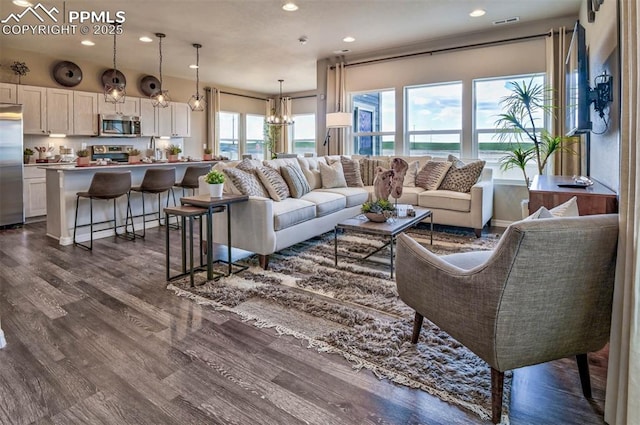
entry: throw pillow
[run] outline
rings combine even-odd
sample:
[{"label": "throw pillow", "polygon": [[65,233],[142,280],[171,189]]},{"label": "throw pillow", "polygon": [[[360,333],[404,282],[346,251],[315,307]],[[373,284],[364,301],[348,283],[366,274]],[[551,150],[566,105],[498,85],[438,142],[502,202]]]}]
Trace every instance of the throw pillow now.
[{"label": "throw pillow", "polygon": [[541,207],[536,211],[527,217],[522,220],[523,221],[535,220],[540,219],[547,218],[551,218],[554,216],[544,207],[545,206]]},{"label": "throw pillow", "polygon": [[261,166],[256,168],[255,172],[262,183],[273,200],[278,202],[290,197],[290,192],[287,184],[281,175],[277,170],[267,166]]},{"label": "throw pillow", "polygon": [[237,168],[226,168],[222,170],[228,178],[231,179],[234,186],[239,190],[241,194],[252,196],[258,196],[268,198],[270,196],[258,178],[255,173],[241,170]]},{"label": "throw pillow", "polygon": [[[241,161],[218,161],[211,169],[219,171],[224,173],[224,169],[229,168],[234,168]],[[240,190],[235,186],[230,178],[226,178],[224,183],[223,190],[225,193],[229,193],[239,195],[237,194],[242,194]]]},{"label": "throw pillow", "polygon": [[322,188],[330,188],[347,187],[346,181],[344,175],[342,164],[338,161],[330,165],[319,163],[319,167],[322,181]]},{"label": "throw pillow", "polygon": [[351,159],[344,156],[340,156],[340,161],[343,167],[344,176],[348,187],[364,187],[360,171],[360,165],[358,159]]},{"label": "throw pillow", "polygon": [[459,168],[464,166],[466,164],[455,156],[450,154],[449,154],[447,158],[447,161],[452,162],[455,166],[459,167]]},{"label": "throw pillow", "polygon": [[553,208],[549,212],[555,217],[579,217],[579,212],[577,202],[577,197],[574,196],[570,199],[564,203]]},{"label": "throw pillow", "polygon": [[249,172],[256,169],[258,167],[262,165],[259,160],[254,160],[246,158],[245,158],[238,163],[235,168],[236,168],[243,171]]},{"label": "throw pillow", "polygon": [[287,184],[291,195],[294,198],[299,198],[311,191],[310,187],[300,167],[296,164],[288,164],[280,169],[282,176]]},{"label": "throw pillow", "polygon": [[427,190],[436,190],[441,184],[447,173],[452,165],[452,162],[444,161],[427,161],[421,170],[417,174],[415,178],[415,186],[421,187]]},{"label": "throw pillow", "polygon": [[390,161],[387,159],[379,159],[363,158],[360,162],[360,167],[361,175],[363,182],[364,186],[372,186],[377,173],[377,167],[382,167],[386,169],[390,169]]},{"label": "throw pillow", "polygon": [[311,189],[317,189],[322,187],[322,183],[319,168],[319,163],[326,163],[324,157],[320,158],[302,158],[298,157],[297,160],[308,183]]},{"label": "throw pillow", "polygon": [[419,167],[419,161],[414,161],[407,163],[409,165],[404,178],[403,185],[405,187],[416,187],[416,177],[420,168]]},{"label": "throw pillow", "polygon": [[460,166],[461,161],[453,162],[442,182],[438,188],[442,190],[448,190],[466,193],[470,192],[471,188],[478,180],[487,161],[482,160],[474,161],[468,164]]}]

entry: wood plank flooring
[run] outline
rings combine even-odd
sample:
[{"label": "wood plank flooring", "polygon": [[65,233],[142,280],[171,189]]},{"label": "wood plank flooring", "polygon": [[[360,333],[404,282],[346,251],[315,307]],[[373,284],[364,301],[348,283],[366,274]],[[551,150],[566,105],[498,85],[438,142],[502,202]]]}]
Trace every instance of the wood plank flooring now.
[{"label": "wood plank flooring", "polygon": [[[93,252],[58,245],[56,241],[45,236],[45,223],[34,223],[19,229],[0,230],[0,317],[8,344],[0,353],[0,424],[337,424],[475,424],[490,423],[423,392],[381,381],[367,370],[355,372],[344,358],[306,349],[303,342],[243,323],[237,316],[205,308],[165,290],[164,253],[164,229],[150,229],[146,239],[133,242],[109,238],[96,241]],[[603,424],[607,353],[606,349],[590,357],[594,399],[583,399],[575,360],[567,359],[515,370],[510,410],[511,424]],[[177,231],[172,252],[179,253]]]}]

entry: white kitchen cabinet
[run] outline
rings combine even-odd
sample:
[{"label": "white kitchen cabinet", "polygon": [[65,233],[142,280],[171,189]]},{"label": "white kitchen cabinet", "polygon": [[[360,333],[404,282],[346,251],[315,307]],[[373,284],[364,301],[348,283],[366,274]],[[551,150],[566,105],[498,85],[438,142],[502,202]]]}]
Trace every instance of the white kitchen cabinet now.
[{"label": "white kitchen cabinet", "polygon": [[47,89],[42,87],[18,85],[17,92],[17,102],[23,105],[23,130],[24,134],[47,134],[47,129],[46,98]]},{"label": "white kitchen cabinet", "polygon": [[48,88],[46,91],[46,118],[47,116],[46,126],[48,134],[62,134],[69,135],[73,133],[74,96],[72,90]]},{"label": "white kitchen cabinet", "polygon": [[6,103],[17,104],[17,85],[9,83],[0,83],[0,103]]},{"label": "white kitchen cabinet", "polygon": [[98,134],[98,104],[99,94],[96,93],[73,91],[73,130],[72,135],[76,135],[93,136]]},{"label": "white kitchen cabinet", "polygon": [[191,123],[191,111],[189,106],[185,103],[172,102],[167,108],[157,108],[158,114],[158,130],[160,136],[179,137],[190,137]]},{"label": "white kitchen cabinet", "polygon": [[104,100],[104,95],[98,95],[98,108],[99,114],[106,115],[120,114],[127,116],[140,116],[140,98],[134,97],[126,96],[124,102],[115,104],[106,102]]},{"label": "white kitchen cabinet", "polygon": [[46,215],[47,211],[46,206],[46,185],[45,170],[30,166],[26,166],[24,170],[23,198],[25,218],[27,218]]},{"label": "white kitchen cabinet", "polygon": [[141,136],[159,136],[158,115],[156,108],[154,108],[150,99],[144,98],[140,98],[140,116]]}]

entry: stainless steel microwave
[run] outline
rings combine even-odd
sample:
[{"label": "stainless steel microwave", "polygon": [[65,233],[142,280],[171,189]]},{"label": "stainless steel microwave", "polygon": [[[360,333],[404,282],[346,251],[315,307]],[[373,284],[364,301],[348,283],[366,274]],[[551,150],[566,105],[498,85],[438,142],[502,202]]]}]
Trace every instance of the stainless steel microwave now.
[{"label": "stainless steel microwave", "polygon": [[134,116],[121,115],[115,114],[117,115],[99,115],[99,135],[105,137],[141,137],[140,117]]}]

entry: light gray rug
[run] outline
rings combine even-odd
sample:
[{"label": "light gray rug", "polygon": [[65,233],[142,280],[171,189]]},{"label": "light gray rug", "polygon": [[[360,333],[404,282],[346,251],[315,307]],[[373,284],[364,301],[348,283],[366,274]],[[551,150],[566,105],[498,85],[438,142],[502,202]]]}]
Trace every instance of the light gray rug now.
[{"label": "light gray rug", "polygon": [[[337,270],[333,262],[333,233],[328,233],[272,255],[267,272],[260,268],[255,257],[244,261],[251,267],[242,273],[216,281],[204,283],[204,273],[198,275],[199,286],[190,289],[187,279],[170,283],[167,287],[178,295],[190,298],[198,303],[233,312],[257,326],[275,328],[279,333],[306,340],[310,348],[341,355],[353,363],[355,369],[366,368],[378,376],[409,387],[421,389],[444,400],[474,412],[484,419],[490,419],[491,405],[490,369],[487,364],[444,332],[425,320],[418,344],[410,344],[414,312],[398,298],[395,282],[389,279],[388,258],[383,258],[379,264],[340,259]],[[478,240],[472,233],[460,234],[435,232],[433,247],[428,244],[429,236],[426,227],[420,227],[408,233],[434,252],[441,254],[493,248],[498,241],[498,235],[484,235]],[[354,234],[345,234],[340,237],[339,249],[344,253],[359,254],[381,245],[381,241]],[[510,393],[510,376],[506,378],[503,423],[508,422],[508,400]]]}]

